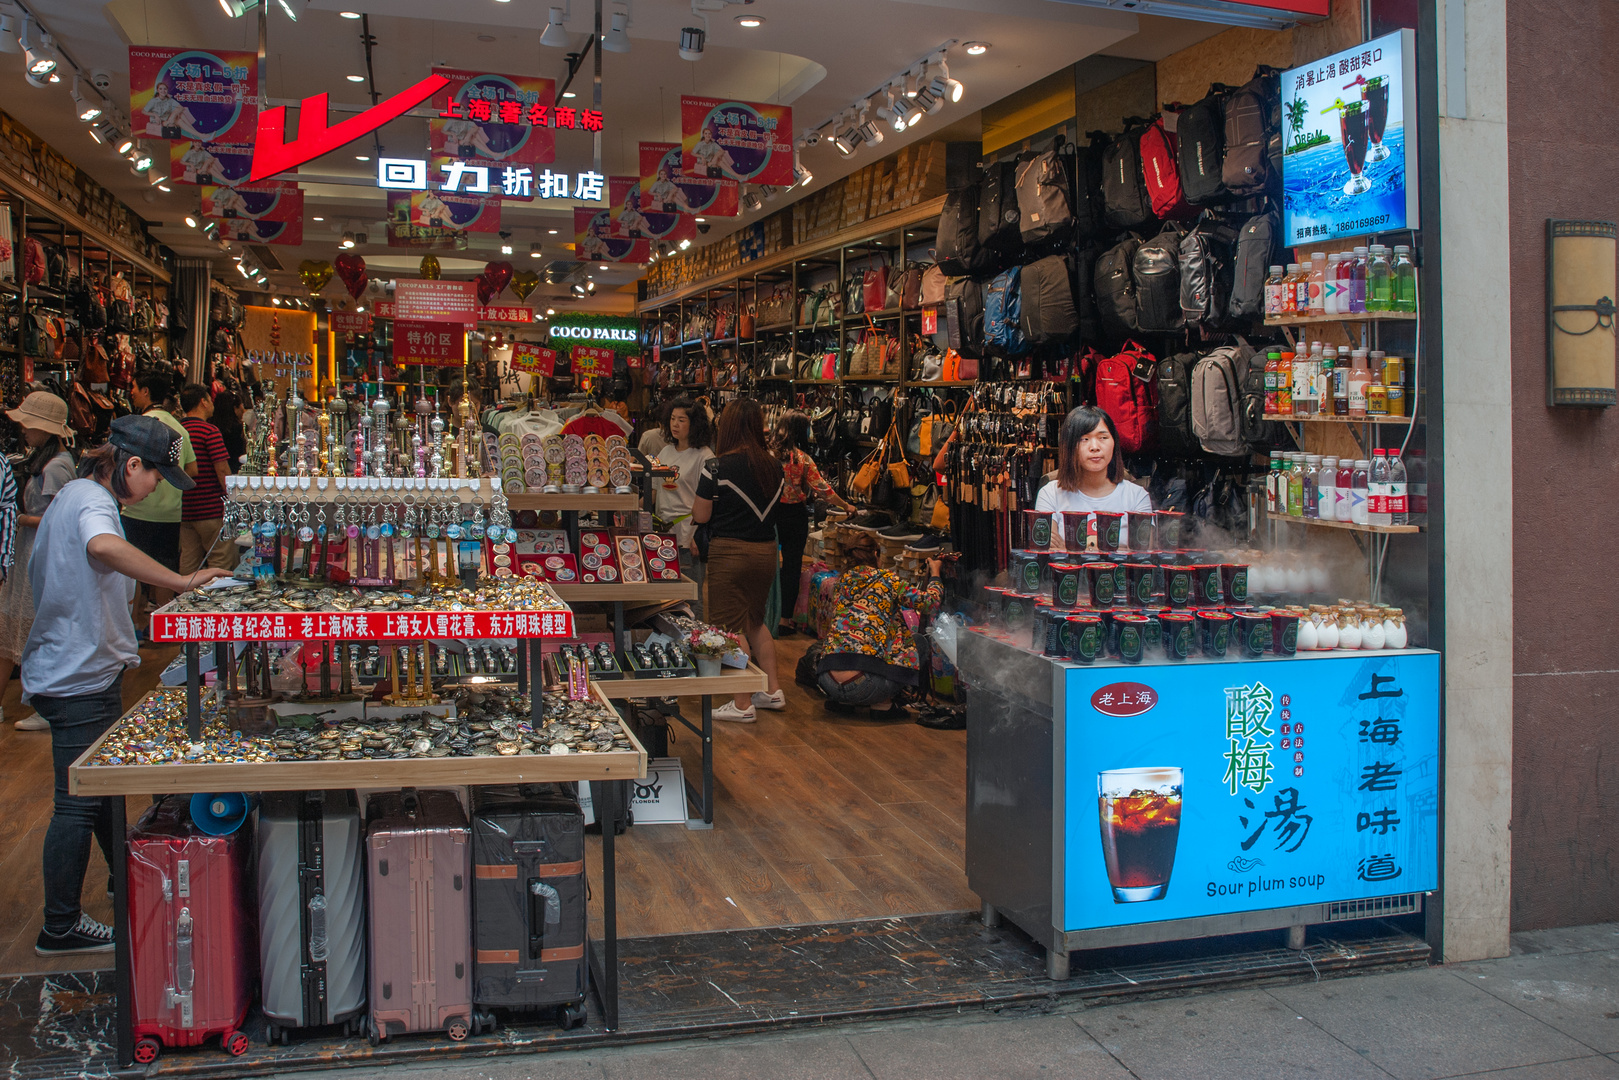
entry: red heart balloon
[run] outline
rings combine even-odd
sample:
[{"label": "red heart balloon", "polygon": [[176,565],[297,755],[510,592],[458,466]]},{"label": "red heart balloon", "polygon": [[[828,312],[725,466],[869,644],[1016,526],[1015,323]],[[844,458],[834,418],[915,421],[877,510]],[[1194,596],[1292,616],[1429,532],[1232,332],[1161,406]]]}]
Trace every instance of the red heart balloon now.
[{"label": "red heart balloon", "polygon": [[497,292],[488,280],[486,275],[482,275],[475,280],[476,293],[480,305],[487,305]]},{"label": "red heart balloon", "polygon": [[335,257],[334,267],[348,292],[357,301],[367,286],[366,264],[361,256],[345,253]]},{"label": "red heart balloon", "polygon": [[483,277],[488,283],[492,291],[492,295],[499,295],[510,281],[513,273],[512,265],[505,261],[487,263],[484,270]]}]

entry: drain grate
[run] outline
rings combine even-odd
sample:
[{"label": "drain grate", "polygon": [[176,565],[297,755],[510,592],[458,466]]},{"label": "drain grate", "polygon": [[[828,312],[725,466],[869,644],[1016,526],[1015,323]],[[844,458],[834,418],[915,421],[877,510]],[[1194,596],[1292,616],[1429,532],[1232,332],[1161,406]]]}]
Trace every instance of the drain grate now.
[{"label": "drain grate", "polygon": [[1334,902],[1326,905],[1325,922],[1336,922],[1401,915],[1420,911],[1422,906],[1422,893],[1400,895],[1358,900]]}]

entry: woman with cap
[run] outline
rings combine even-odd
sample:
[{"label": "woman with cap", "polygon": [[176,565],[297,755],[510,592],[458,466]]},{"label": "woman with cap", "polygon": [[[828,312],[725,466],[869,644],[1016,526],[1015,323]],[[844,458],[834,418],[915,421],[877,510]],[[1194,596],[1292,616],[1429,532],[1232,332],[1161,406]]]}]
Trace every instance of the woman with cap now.
[{"label": "woman with cap", "polygon": [[[68,405],[61,397],[43,390],[30,393],[16,409],[7,411],[6,416],[21,426],[27,454],[13,469],[22,488],[15,547],[15,569],[0,586],[0,691],[8,684],[14,668],[20,660],[34,617],[34,605],[26,572],[40,519],[56,494],[76,477],[76,465],[67,447],[74,441],[74,431],[67,425]],[[16,720],[16,730],[45,731],[50,725],[35,712]]]},{"label": "woman with cap", "polygon": [[84,455],[79,477],[60,489],[41,518],[27,571],[36,613],[20,659],[24,697],[50,725],[55,779],[54,810],[43,844],[44,924],[34,947],[41,956],[112,950],[113,930],[83,912],[79,903],[93,835],[111,866],[111,799],[73,796],[68,789],[68,767],[114,723],[123,711],[122,680],[125,670],[141,663],[129,606],[137,581],[180,593],[228,573],[205,567],[184,578],[146,555],[125,539],[118,509],[148,497],[164,479],[182,492],[195,484],[181,466],[182,437],[152,416],[126,415],[113,421],[107,443]]}]

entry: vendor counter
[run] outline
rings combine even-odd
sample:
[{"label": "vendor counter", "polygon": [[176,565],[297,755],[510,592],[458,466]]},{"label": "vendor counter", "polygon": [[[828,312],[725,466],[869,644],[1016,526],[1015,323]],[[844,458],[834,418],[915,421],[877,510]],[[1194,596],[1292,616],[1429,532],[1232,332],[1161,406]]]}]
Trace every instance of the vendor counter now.
[{"label": "vendor counter", "polygon": [[1290,945],[1302,947],[1306,925],[1415,912],[1438,882],[1439,654],[1430,650],[1330,651],[1248,659],[1076,663],[1041,655],[989,630],[974,629],[958,638],[958,667],[968,686],[967,875],[989,926],[1007,918],[1047,950],[1049,977],[1067,978],[1071,953],[1079,950],[1286,928]]}]

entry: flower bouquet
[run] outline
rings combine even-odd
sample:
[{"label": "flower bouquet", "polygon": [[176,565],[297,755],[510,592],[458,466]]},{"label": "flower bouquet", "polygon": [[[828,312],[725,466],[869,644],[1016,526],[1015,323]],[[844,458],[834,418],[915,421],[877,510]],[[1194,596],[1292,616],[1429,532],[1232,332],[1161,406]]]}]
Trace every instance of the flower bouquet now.
[{"label": "flower bouquet", "polygon": [[691,631],[686,642],[687,650],[694,656],[699,676],[712,677],[720,675],[722,658],[741,651],[742,641],[739,636],[710,625],[702,625]]}]

